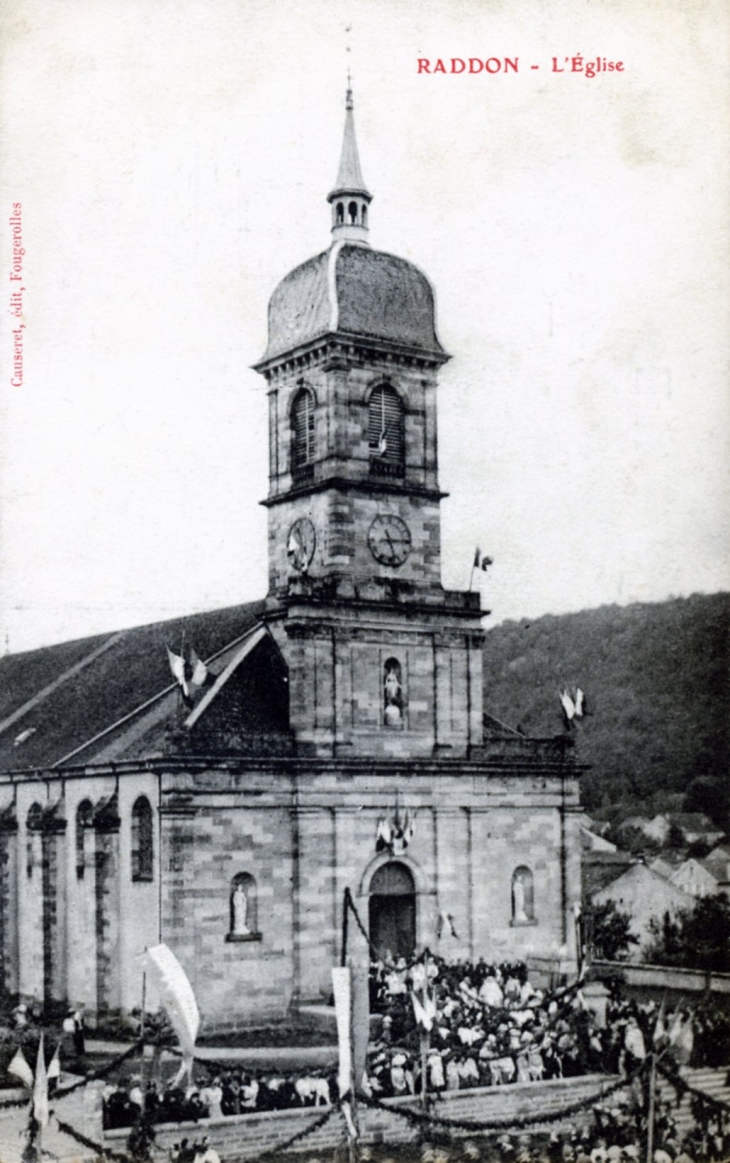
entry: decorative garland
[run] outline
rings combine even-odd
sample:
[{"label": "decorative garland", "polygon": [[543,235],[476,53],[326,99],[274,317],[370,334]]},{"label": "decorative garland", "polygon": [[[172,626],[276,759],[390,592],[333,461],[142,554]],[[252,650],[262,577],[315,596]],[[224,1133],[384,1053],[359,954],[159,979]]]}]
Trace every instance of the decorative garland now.
[{"label": "decorative garland", "polygon": [[30,1094],[28,1096],[21,1099],[9,1100],[0,1103],[0,1110],[15,1108],[19,1108],[29,1103],[31,1097]]},{"label": "decorative garland", "polygon": [[657,1063],[657,1070],[674,1088],[678,1096],[679,1102],[688,1093],[699,1100],[719,1110],[730,1112],[730,1103],[714,1097],[693,1086],[683,1078]]},{"label": "decorative garland", "polygon": [[128,1157],[126,1153],[110,1151],[101,1144],[89,1138],[77,1130],[70,1124],[62,1120],[57,1115],[53,1115],[60,1131],[72,1138],[80,1144],[94,1151],[97,1156],[105,1159],[109,1158],[118,1160],[122,1163],[128,1163]]},{"label": "decorative garland", "polygon": [[109,1071],[114,1070],[126,1060],[131,1057],[141,1049],[144,1043],[140,1040],[110,1062],[73,1083],[56,1091],[54,1098],[58,1099],[70,1094],[90,1082],[105,1078]]},{"label": "decorative garland", "polygon": [[256,1157],[258,1163],[263,1159],[286,1152],[295,1144],[305,1139],[326,1124],[340,1106],[332,1105],[327,1111],[308,1126],[275,1147],[270,1148]]},{"label": "decorative garland", "polygon": [[530,1115],[519,1118],[496,1120],[488,1122],[478,1122],[447,1118],[428,1112],[420,1112],[407,1108],[392,1107],[377,1099],[360,1095],[358,1099],[366,1105],[400,1116],[415,1125],[434,1124],[448,1128],[475,1132],[506,1131],[518,1131],[534,1125],[546,1123],[558,1122],[594,1105],[597,1101],[605,1099],[618,1090],[629,1085],[647,1068],[643,1065],[634,1075],[621,1078],[599,1092],[585,1099],[569,1104],[560,1110],[539,1115]]},{"label": "decorative garland", "polygon": [[[69,1085],[56,1091],[53,1097],[54,1101],[74,1092],[89,1082],[104,1078],[108,1072],[116,1068],[141,1048],[143,1042],[138,1042],[103,1067],[86,1075]],[[15,1108],[20,1108],[31,1101],[30,1093],[25,1098],[0,1102],[0,1110]]]}]

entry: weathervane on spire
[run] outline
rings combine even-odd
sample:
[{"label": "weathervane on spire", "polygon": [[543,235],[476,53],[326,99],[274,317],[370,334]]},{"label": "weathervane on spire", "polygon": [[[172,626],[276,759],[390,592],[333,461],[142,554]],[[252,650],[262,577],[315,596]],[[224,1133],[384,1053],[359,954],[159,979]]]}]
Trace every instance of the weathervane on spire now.
[{"label": "weathervane on spire", "polygon": [[345,25],[346,40],[346,44],[345,48],[347,56],[347,87],[348,93],[351,89],[351,74],[350,61],[351,47],[349,39],[349,35],[352,29],[352,24]]}]

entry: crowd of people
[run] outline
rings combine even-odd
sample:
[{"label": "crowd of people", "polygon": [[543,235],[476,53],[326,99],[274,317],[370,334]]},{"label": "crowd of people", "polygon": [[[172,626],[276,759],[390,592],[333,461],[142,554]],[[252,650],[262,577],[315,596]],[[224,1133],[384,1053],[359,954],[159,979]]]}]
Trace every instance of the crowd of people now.
[{"label": "crowd of people", "polygon": [[[428,1022],[427,1089],[431,1093],[477,1086],[482,1087],[583,1075],[595,1071],[618,1072],[630,1066],[634,1018],[629,1017],[626,1030],[620,1021],[602,1029],[584,1003],[577,985],[545,993],[531,985],[524,963],[490,965],[485,962],[448,964],[431,959],[408,968],[403,960],[390,968],[381,962],[374,965],[371,981],[371,1006],[382,1014],[382,1033],[369,1058],[368,1083],[379,1097],[420,1092],[423,1049],[421,1034]],[[420,1030],[414,1016],[421,1011]]]},{"label": "crowd of people", "polygon": [[139,1119],[143,1109],[148,1120],[155,1123],[192,1122],[254,1112],[287,1109],[298,1106],[319,1106],[331,1103],[336,1097],[335,1080],[322,1074],[296,1075],[291,1073],[271,1074],[254,1074],[231,1067],[224,1067],[217,1074],[197,1079],[196,1085],[163,1087],[157,1081],[149,1081],[144,1089],[141,1076],[123,1077],[117,1086],[108,1085],[103,1092],[104,1127],[109,1129],[131,1126]]},{"label": "crowd of people", "polygon": [[[421,1096],[424,1085],[431,1104],[444,1092],[470,1087],[489,1087],[597,1073],[626,1075],[627,1085],[619,1102],[587,1109],[570,1136],[502,1136],[479,1146],[480,1158],[519,1163],[548,1158],[554,1163],[627,1163],[636,1159],[645,1133],[647,1071],[640,1070],[651,1048],[671,1046],[671,1060],[683,1066],[695,1060],[703,1039],[712,1044],[712,1010],[693,1012],[624,999],[618,986],[610,988],[603,1014],[586,1002],[580,982],[546,991],[531,985],[525,964],[448,963],[430,956],[414,964],[376,962],[371,968],[371,1011],[379,1015],[379,1033],[370,1046],[363,1085],[365,1094],[377,1100],[393,1096]],[[257,1111],[329,1104],[338,1098],[335,1079],[321,1071],[304,1075],[253,1073],[222,1062],[217,1070],[196,1078],[196,1086],[163,1088],[151,1080],[143,1093],[141,1077],[126,1078],[116,1087],[108,1087],[104,1097],[105,1127],[132,1125],[144,1107],[148,1118],[155,1123],[191,1121]],[[680,1141],[669,1103],[658,1101],[655,1123],[656,1163],[678,1163],[726,1158],[730,1144],[717,1124],[709,1126],[699,1118],[693,1139]],[[464,1152],[463,1145],[448,1150]]]}]

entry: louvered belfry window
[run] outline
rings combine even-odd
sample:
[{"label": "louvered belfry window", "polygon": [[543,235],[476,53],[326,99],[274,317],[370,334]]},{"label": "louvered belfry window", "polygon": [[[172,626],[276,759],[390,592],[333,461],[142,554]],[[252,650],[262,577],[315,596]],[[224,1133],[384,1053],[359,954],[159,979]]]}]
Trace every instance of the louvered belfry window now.
[{"label": "louvered belfry window", "polygon": [[371,472],[382,475],[399,476],[404,474],[404,414],[401,399],[392,387],[384,385],[374,389],[370,397],[369,405],[368,428],[370,463]]},{"label": "louvered belfry window", "polygon": [[295,397],[292,409],[292,473],[294,477],[303,477],[311,475],[314,452],[315,425],[314,412],[314,395],[308,388],[302,388]]}]

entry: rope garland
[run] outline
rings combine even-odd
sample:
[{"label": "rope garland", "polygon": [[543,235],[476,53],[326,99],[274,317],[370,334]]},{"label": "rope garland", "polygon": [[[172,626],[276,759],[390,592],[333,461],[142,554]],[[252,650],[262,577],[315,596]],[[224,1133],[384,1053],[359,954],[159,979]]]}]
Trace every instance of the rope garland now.
[{"label": "rope garland", "polygon": [[558,1122],[592,1106],[608,1097],[618,1090],[629,1085],[646,1068],[643,1067],[632,1076],[619,1079],[598,1093],[580,1101],[569,1104],[557,1111],[514,1118],[479,1122],[469,1120],[451,1119],[428,1112],[415,1111],[410,1108],[402,1108],[392,1107],[377,1099],[360,1095],[358,1099],[366,1105],[397,1115],[416,1125],[433,1124],[447,1128],[476,1132],[483,1132],[518,1130],[531,1125]]},{"label": "rope garland", "polygon": [[683,1078],[657,1063],[657,1071],[674,1087],[680,1101],[685,1094],[689,1094],[712,1107],[730,1113],[730,1103],[714,1097],[693,1086]]},{"label": "rope garland", "polygon": [[264,1159],[281,1154],[289,1150],[295,1144],[302,1141],[319,1129],[324,1126],[339,1108],[339,1106],[333,1105],[323,1114],[307,1127],[293,1135],[288,1139],[262,1153],[257,1156],[257,1163]]},{"label": "rope garland", "polygon": [[84,1086],[89,1082],[105,1078],[110,1071],[114,1070],[125,1061],[139,1051],[144,1043],[140,1040],[110,1062],[73,1083],[57,1091],[54,1097],[58,1099],[70,1094]]},{"label": "rope garland", "polygon": [[105,1159],[115,1159],[120,1161],[120,1163],[128,1163],[128,1157],[126,1153],[110,1151],[101,1144],[91,1139],[75,1128],[70,1124],[62,1120],[57,1115],[53,1115],[60,1131],[72,1138],[80,1144],[95,1152],[96,1155]]},{"label": "rope garland", "polygon": [[0,1103],[0,1110],[15,1108],[19,1108],[28,1104],[31,1097],[29,1092],[28,1096],[20,1099],[8,1100]]}]

